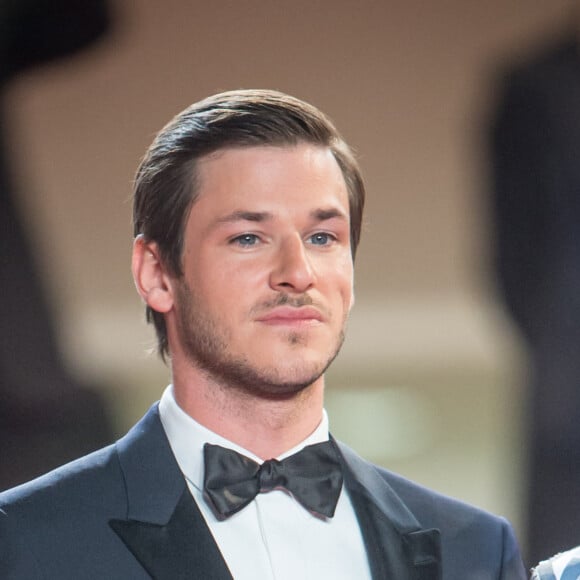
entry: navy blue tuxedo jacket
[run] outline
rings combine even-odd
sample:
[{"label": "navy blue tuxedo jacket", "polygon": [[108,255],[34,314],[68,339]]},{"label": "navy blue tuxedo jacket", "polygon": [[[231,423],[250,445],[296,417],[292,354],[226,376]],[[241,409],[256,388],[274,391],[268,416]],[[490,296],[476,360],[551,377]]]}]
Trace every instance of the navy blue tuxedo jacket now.
[{"label": "navy blue tuxedo jacket", "polygon": [[[231,580],[231,575],[195,502],[190,494],[168,443],[155,405],[129,433],[115,444],[58,469],[34,481],[0,494],[0,577],[4,580],[87,580],[178,579]],[[434,493],[363,460],[347,447],[337,443],[344,465],[346,485],[358,517],[374,579],[409,580],[517,580],[526,578],[512,530],[506,521],[469,506]]]}]

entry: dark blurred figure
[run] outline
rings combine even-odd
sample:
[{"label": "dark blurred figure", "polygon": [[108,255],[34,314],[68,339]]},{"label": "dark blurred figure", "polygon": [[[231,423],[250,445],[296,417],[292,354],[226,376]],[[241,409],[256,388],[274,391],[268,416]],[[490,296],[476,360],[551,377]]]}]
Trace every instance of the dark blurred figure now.
[{"label": "dark blurred figure", "polygon": [[497,268],[507,304],[528,345],[532,367],[528,415],[529,420],[528,561],[533,564],[577,543],[580,537],[580,45],[574,33],[542,50],[531,59],[512,68],[506,76],[493,127],[494,206],[497,229]]},{"label": "dark blurred figure", "polygon": [[[0,117],[0,266],[1,297],[0,308],[0,489],[8,488],[102,445],[113,438],[104,403],[97,391],[76,383],[66,370],[58,348],[52,321],[31,250],[18,213],[15,188],[10,171],[10,146],[5,124],[6,108],[3,90]],[[108,25],[108,13],[102,0],[0,0],[0,80],[2,90],[17,75],[26,69],[73,53],[90,44],[103,34]]]}]

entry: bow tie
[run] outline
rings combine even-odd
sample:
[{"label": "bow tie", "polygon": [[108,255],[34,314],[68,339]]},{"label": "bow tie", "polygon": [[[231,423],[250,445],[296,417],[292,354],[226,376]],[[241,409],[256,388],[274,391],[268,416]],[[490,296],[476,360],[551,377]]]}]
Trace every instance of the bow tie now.
[{"label": "bow tie", "polygon": [[205,462],[204,485],[205,497],[217,517],[223,520],[244,508],[260,493],[282,488],[290,492],[295,499],[308,510],[329,517],[333,517],[342,487],[343,479],[341,466],[337,451],[331,441],[327,441],[305,447],[297,453],[281,461],[274,459],[267,460],[261,465],[235,451],[211,444],[204,444],[204,458]]}]

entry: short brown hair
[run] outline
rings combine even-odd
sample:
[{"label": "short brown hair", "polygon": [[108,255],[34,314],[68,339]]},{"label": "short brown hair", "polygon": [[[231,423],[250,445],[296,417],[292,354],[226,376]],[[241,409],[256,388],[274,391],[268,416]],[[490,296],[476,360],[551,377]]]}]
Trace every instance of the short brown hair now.
[{"label": "short brown hair", "polygon": [[[157,135],[140,165],[135,179],[133,213],[134,233],[156,243],[162,260],[170,273],[177,277],[182,276],[182,254],[185,225],[192,207],[199,193],[196,183],[196,161],[223,148],[271,145],[280,146],[308,143],[328,148],[334,156],[344,177],[349,197],[351,251],[354,258],[360,237],[365,190],[359,166],[351,150],[328,118],[315,107],[298,99],[276,91],[266,90],[235,90],[214,95],[192,105],[174,117]],[[158,350],[162,357],[169,353],[164,315],[147,307],[147,321],[154,324],[158,340]]]}]

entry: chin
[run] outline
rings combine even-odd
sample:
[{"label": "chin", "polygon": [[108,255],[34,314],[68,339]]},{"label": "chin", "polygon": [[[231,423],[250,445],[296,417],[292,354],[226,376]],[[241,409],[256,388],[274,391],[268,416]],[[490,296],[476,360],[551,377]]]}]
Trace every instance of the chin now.
[{"label": "chin", "polygon": [[294,364],[290,361],[281,367],[280,365],[274,366],[271,373],[264,373],[265,376],[270,375],[272,384],[276,384],[282,387],[286,386],[290,388],[294,386],[298,389],[303,389],[313,384],[320,379],[328,366],[326,362],[321,362],[320,360],[310,361],[301,358]]}]

